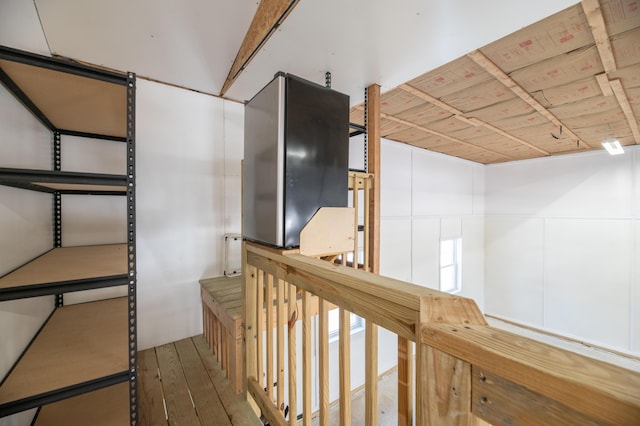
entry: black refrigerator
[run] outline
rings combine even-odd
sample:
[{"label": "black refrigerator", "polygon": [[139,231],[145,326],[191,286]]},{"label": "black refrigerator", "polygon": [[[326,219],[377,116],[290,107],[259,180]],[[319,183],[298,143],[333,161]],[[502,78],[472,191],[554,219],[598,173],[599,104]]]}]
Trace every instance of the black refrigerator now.
[{"label": "black refrigerator", "polygon": [[243,234],[246,239],[282,248],[291,248],[299,246],[299,232],[320,207],[347,207],[348,198],[349,96],[290,74],[278,73],[271,82],[245,104],[243,203]]}]

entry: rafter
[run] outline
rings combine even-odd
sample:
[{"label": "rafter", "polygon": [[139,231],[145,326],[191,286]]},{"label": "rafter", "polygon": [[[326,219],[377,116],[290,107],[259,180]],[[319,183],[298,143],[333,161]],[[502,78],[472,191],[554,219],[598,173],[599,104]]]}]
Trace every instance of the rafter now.
[{"label": "rafter", "polygon": [[220,96],[223,96],[250,62],[264,45],[270,37],[283,22],[300,0],[262,0],[259,5],[249,28],[241,45],[227,77],[220,92]]},{"label": "rafter", "polygon": [[587,148],[593,148],[585,142],[565,125],[554,115],[549,111],[534,98],[530,94],[480,51],[476,50],[466,55],[510,90],[556,126],[563,128],[565,133],[569,135],[574,140],[578,141],[578,143]]},{"label": "rafter", "polygon": [[548,156],[550,153],[523,140],[517,137],[482,120],[475,118],[468,118],[463,112],[432,96],[408,84],[401,84],[400,88],[432,104],[453,114],[455,118],[473,126],[481,126],[486,128],[507,138],[519,143],[543,154]]}]

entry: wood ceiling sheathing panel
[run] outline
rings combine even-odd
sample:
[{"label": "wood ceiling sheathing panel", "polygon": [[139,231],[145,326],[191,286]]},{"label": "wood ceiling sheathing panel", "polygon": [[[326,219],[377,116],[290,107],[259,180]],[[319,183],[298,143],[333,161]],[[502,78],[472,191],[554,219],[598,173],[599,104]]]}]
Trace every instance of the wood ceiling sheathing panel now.
[{"label": "wood ceiling sheathing panel", "polygon": [[121,137],[126,137],[126,86],[119,85],[48,69],[0,59],[0,67],[58,129],[69,130]]},{"label": "wood ceiling sheathing panel", "polygon": [[620,107],[617,106],[611,109],[592,114],[581,114],[571,117],[564,118],[563,121],[568,127],[575,131],[580,128],[609,123],[625,119],[625,115]]},{"label": "wood ceiling sheathing panel", "polygon": [[595,45],[593,45],[569,53],[560,55],[552,58],[526,67],[510,73],[510,77],[515,81],[523,88],[530,93],[563,85],[602,73],[604,70],[600,57]]},{"label": "wood ceiling sheathing panel", "polygon": [[506,131],[516,130],[521,128],[542,125],[550,122],[549,120],[542,115],[537,112],[532,112],[532,113],[511,117],[501,120],[495,121],[493,124],[497,127]]},{"label": "wood ceiling sheathing panel", "polygon": [[[552,133],[560,137],[559,128],[549,122],[546,123],[541,125],[525,127],[511,130],[510,133],[525,140],[531,140],[537,145],[541,142],[540,139],[554,139],[551,135]],[[564,133],[562,137],[569,137]]]},{"label": "wood ceiling sheathing panel", "polygon": [[450,135],[457,138],[462,140],[466,140],[472,138],[486,136],[493,136],[497,133],[483,126],[470,126],[470,127],[450,133]]},{"label": "wood ceiling sheathing panel", "polygon": [[439,120],[444,119],[451,116],[451,112],[445,110],[429,103],[424,103],[424,104],[413,108],[396,115],[396,117],[422,126],[426,126],[430,123]]},{"label": "wood ceiling sheathing panel", "polygon": [[422,148],[429,149],[437,146],[450,144],[452,142],[448,139],[444,138],[435,135],[431,135],[423,139],[417,140],[411,143],[411,145]]},{"label": "wood ceiling sheathing panel", "polygon": [[636,0],[600,0],[600,7],[607,30],[610,35],[615,35],[636,27],[640,21],[640,6]]},{"label": "wood ceiling sheathing panel", "polygon": [[467,116],[474,117],[484,121],[491,122],[502,119],[531,113],[535,111],[533,107],[518,97],[502,102],[474,111]]},{"label": "wood ceiling sheathing panel", "polygon": [[611,37],[611,45],[617,68],[624,68],[635,64],[640,63],[640,25],[639,27]]},{"label": "wood ceiling sheathing panel", "polygon": [[458,92],[491,79],[491,76],[473,61],[464,56],[424,74],[408,82],[408,84],[434,97],[439,98],[446,95]]},{"label": "wood ceiling sheathing panel", "polygon": [[578,4],[554,15],[542,21],[535,23],[482,48],[481,51],[495,63],[499,68],[508,73],[553,57],[578,49],[594,42],[589,25],[584,14],[582,7]]},{"label": "wood ceiling sheathing panel", "polygon": [[593,143],[593,146],[600,148],[601,141],[606,138],[614,136],[620,139],[631,136],[631,131],[626,120],[620,120],[620,121],[597,125],[584,127],[576,129],[575,133],[589,143]]},{"label": "wood ceiling sheathing panel", "polygon": [[609,79],[620,79],[622,83],[626,90],[633,87],[640,87],[640,64],[636,64],[631,66],[619,69],[609,74]]},{"label": "wood ceiling sheathing panel", "polygon": [[585,99],[602,95],[601,89],[597,81],[593,76],[588,78],[576,81],[560,86],[539,91],[532,94],[537,101],[547,108],[559,105],[576,102]]},{"label": "wood ceiling sheathing panel", "polygon": [[387,114],[394,115],[407,110],[424,104],[425,101],[403,90],[396,88],[381,95],[380,104],[381,111]]},{"label": "wood ceiling sheathing panel", "polygon": [[496,80],[490,80],[477,85],[441,98],[442,101],[474,117],[474,111],[496,104],[507,101],[516,97],[514,93]]},{"label": "wood ceiling sheathing panel", "polygon": [[454,117],[450,117],[445,119],[432,122],[426,127],[433,130],[443,133],[450,134],[450,133],[470,128],[471,127],[478,127],[476,126],[472,126],[465,122],[457,119]]},{"label": "wood ceiling sheathing panel", "polygon": [[563,120],[583,115],[590,115],[600,113],[605,113],[613,109],[620,109],[617,99],[613,96],[598,96],[591,98],[585,99],[581,101],[569,104],[566,104],[551,108],[548,110],[560,119]]},{"label": "wood ceiling sheathing panel", "polygon": [[405,125],[389,119],[381,118],[380,123],[380,133],[382,137],[387,137],[387,135],[400,132],[409,128],[411,128]]},{"label": "wood ceiling sheathing panel", "polygon": [[386,138],[411,144],[415,141],[423,139],[429,136],[430,134],[421,130],[413,128],[408,128],[402,131],[387,135]]},{"label": "wood ceiling sheathing panel", "polygon": [[350,113],[350,122],[356,123],[357,124],[364,125],[364,113],[363,109],[358,108],[358,106],[355,106],[351,108]]}]

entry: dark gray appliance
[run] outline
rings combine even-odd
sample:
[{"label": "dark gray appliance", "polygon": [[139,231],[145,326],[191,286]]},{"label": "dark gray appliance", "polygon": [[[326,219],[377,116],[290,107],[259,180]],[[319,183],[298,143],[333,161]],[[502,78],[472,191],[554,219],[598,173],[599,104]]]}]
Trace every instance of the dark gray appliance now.
[{"label": "dark gray appliance", "polygon": [[349,96],[289,74],[277,73],[273,80],[245,104],[243,206],[243,234],[246,239],[278,247],[289,248],[299,246],[299,232],[320,207],[347,207],[348,199]]}]

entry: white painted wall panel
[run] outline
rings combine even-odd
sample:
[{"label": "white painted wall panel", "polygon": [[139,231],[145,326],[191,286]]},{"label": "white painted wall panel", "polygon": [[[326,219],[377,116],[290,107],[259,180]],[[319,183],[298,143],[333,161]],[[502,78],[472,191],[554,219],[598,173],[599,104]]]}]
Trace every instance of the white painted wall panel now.
[{"label": "white painted wall panel", "polygon": [[63,135],[61,141],[61,168],[66,171],[100,173],[113,174],[126,174],[126,143]]},{"label": "white painted wall panel", "polygon": [[634,256],[632,259],[631,270],[632,276],[630,296],[630,313],[631,317],[630,326],[630,335],[631,351],[637,355],[640,354],[640,220],[633,220],[634,251]]},{"label": "white painted wall panel", "polygon": [[462,240],[462,290],[460,294],[462,296],[474,299],[480,308],[484,311],[484,273],[485,269],[484,230],[484,217],[480,216],[466,216],[462,218],[462,228],[461,232]]},{"label": "white painted wall panel", "polygon": [[122,196],[62,195],[62,236],[63,246],[76,246],[81,245],[104,244],[126,243],[127,239],[126,206],[126,198]]},{"label": "white painted wall panel", "polygon": [[601,150],[585,154],[507,163],[487,166],[487,191],[486,196],[487,214],[532,215],[551,217],[590,218],[607,217],[628,218],[631,213],[632,169],[630,156],[611,156]]},{"label": "white painted wall panel", "polygon": [[225,233],[241,233],[241,181],[242,167],[241,163],[244,155],[244,104],[233,102],[224,102],[224,159],[225,163],[224,174],[225,185],[224,218]]},{"label": "white painted wall panel", "polygon": [[382,218],[380,228],[380,275],[406,281],[411,281],[411,269],[412,259],[410,242],[412,237],[411,223],[411,219],[388,219]]},{"label": "white painted wall panel", "polygon": [[433,215],[467,215],[472,214],[473,206],[473,170],[472,163],[455,158],[436,154],[420,149],[413,149],[413,175],[412,179],[413,187],[412,195],[414,216]]},{"label": "white painted wall panel", "polygon": [[545,229],[545,323],[548,328],[606,346],[623,349],[629,348],[629,337],[630,315],[629,310],[630,278],[630,265],[633,242],[631,223],[627,221],[607,220],[579,220],[547,219]]},{"label": "white painted wall panel", "polygon": [[137,92],[137,206],[138,276],[138,303],[139,345],[141,349],[201,333],[201,316],[198,279],[221,275],[224,225],[224,152],[223,101],[218,98],[138,79]]},{"label": "white painted wall panel", "polygon": [[0,3],[0,44],[14,48],[25,50],[45,55],[50,53],[48,47],[40,22],[38,14],[33,2],[18,0],[3,0]]},{"label": "white painted wall panel", "polygon": [[381,204],[380,208],[382,217],[405,216],[410,216],[412,209],[411,205],[412,199],[411,195],[412,187],[411,161],[412,149],[410,146],[386,140],[382,140],[381,145],[381,166]]},{"label": "white painted wall panel", "polygon": [[440,222],[439,218],[417,218],[413,219],[411,239],[412,249],[411,255],[412,257],[412,263],[411,282],[434,289],[439,289],[439,278]]},{"label": "white painted wall panel", "polygon": [[544,220],[535,218],[527,218],[500,216],[486,218],[485,229],[485,292],[484,305],[488,314],[492,314],[523,323],[539,327],[543,326],[543,314],[544,296],[543,277]]}]

